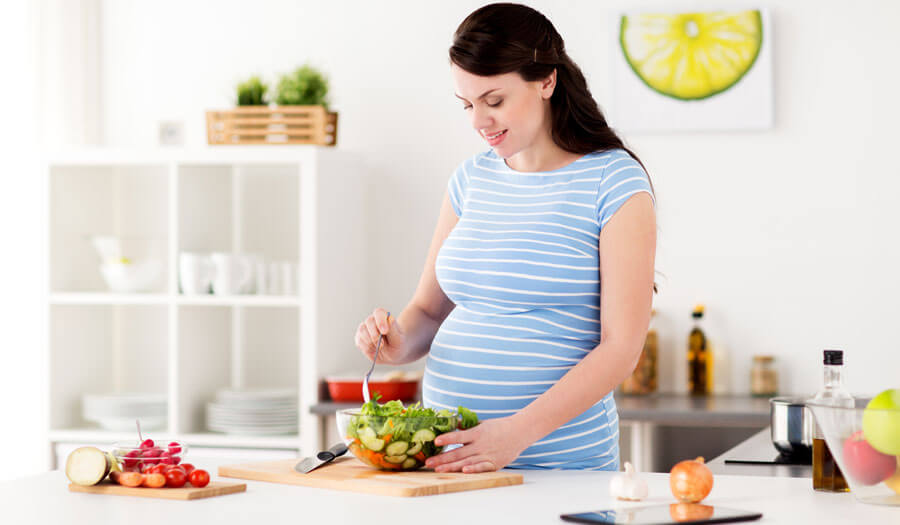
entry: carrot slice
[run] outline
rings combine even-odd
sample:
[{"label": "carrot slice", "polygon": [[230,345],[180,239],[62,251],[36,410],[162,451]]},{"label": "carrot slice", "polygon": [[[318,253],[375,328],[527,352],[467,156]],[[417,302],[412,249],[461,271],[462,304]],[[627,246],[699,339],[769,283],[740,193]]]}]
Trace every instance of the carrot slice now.
[{"label": "carrot slice", "polygon": [[393,434],[386,434],[383,439],[385,443],[386,444],[387,444],[392,440],[393,436]]}]

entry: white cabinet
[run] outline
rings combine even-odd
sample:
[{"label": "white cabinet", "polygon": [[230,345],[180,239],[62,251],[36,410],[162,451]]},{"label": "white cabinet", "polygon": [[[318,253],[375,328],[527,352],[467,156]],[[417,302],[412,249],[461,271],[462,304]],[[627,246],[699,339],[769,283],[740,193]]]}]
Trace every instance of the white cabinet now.
[{"label": "white cabinet", "polygon": [[[49,292],[48,303],[49,423],[51,444],[86,442],[107,443],[132,436],[103,430],[81,418],[81,398],[84,393],[141,392],[164,394],[169,398],[165,428],[151,433],[161,438],[178,437],[196,447],[299,451],[320,448],[323,436],[320,419],[308,410],[319,401],[320,378],[346,369],[347,362],[360,358],[352,343],[356,325],[371,308],[365,271],[364,170],[358,158],[351,153],[319,146],[250,147],[235,146],[198,150],[82,151],[57,155],[47,165],[49,200]],[[267,260],[299,263],[297,293],[237,295],[181,295],[178,284],[178,257],[181,252],[235,252],[256,254]],[[237,436],[207,432],[204,407],[222,387],[291,388],[299,392],[299,428],[296,434],[277,436]],[[100,259],[90,241],[97,234],[120,237],[155,252],[164,263],[158,285],[142,293],[111,293],[100,275]]]}]

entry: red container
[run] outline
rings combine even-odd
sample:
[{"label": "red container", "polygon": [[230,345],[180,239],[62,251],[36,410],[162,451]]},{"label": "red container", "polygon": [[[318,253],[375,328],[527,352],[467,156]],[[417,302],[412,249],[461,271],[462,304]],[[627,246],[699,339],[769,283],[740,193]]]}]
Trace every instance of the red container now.
[{"label": "red container", "polygon": [[[370,396],[374,397],[377,391],[381,396],[378,402],[382,403],[393,400],[407,401],[414,400],[418,391],[419,380],[407,381],[375,381],[369,380],[369,386]],[[342,378],[328,378],[326,382],[331,400],[338,402],[363,402],[362,389],[362,379],[353,380]]]}]

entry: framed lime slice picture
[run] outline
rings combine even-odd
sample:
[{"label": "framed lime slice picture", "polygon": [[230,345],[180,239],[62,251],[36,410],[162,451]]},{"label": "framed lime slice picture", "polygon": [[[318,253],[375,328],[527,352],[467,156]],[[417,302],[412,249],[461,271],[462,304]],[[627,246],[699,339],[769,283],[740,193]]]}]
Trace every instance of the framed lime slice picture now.
[{"label": "framed lime slice picture", "polygon": [[736,12],[716,12],[659,14],[645,13],[620,16],[619,43],[625,59],[631,69],[644,84],[661,95],[683,101],[700,100],[710,98],[735,86],[754,65],[763,45],[763,21],[759,9]]}]

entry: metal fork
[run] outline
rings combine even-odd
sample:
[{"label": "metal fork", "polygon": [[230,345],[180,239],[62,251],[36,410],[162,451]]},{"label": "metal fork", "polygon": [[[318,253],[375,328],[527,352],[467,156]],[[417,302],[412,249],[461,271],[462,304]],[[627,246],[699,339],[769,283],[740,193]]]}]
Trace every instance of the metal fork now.
[{"label": "metal fork", "polygon": [[[376,346],[376,350],[373,358],[371,367],[365,376],[363,381],[362,388],[363,397],[366,404],[370,401],[370,396],[368,384],[370,376],[374,369],[382,341],[383,336],[380,332]],[[386,320],[388,324],[390,328],[390,313],[389,311]]]}]

